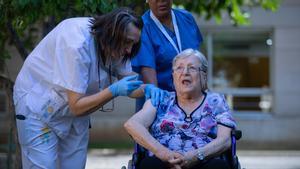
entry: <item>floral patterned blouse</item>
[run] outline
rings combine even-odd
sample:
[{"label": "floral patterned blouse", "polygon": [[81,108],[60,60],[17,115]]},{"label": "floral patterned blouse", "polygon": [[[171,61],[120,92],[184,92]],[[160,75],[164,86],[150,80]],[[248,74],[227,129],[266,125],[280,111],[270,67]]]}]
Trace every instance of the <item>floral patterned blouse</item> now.
[{"label": "floral patterned blouse", "polygon": [[213,140],[213,136],[216,136],[217,132],[217,124],[221,124],[230,128],[235,128],[236,124],[229,109],[228,105],[225,100],[224,96],[216,93],[210,92],[204,93],[204,99],[195,110],[191,114],[189,118],[182,108],[178,105],[177,101],[176,92],[171,92],[169,96],[165,97],[164,101],[158,106],[157,111],[156,117],[150,128],[150,132],[154,138],[155,138],[163,145],[174,151],[181,153],[184,153],[204,146]]}]

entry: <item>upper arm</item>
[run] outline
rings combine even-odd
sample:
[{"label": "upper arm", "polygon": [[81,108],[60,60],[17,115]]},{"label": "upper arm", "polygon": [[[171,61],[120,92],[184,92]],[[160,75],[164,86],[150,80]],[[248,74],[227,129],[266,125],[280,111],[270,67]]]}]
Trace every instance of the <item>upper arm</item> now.
[{"label": "upper arm", "polygon": [[76,104],[77,101],[85,95],[69,90],[66,90],[67,95],[68,99],[68,103],[72,113],[73,111],[74,113],[74,111]]},{"label": "upper arm", "polygon": [[154,71],[154,69],[149,67],[143,67],[145,66],[141,67],[141,71],[142,79],[144,83],[148,83],[155,84],[157,87],[157,76],[156,78],[157,74],[155,69]]},{"label": "upper arm", "polygon": [[221,124],[230,128],[236,128],[236,124],[234,119],[232,115],[229,107],[224,96],[225,95],[217,94],[216,93],[211,96],[216,100],[216,103],[218,104],[215,105],[214,110],[213,112],[218,124]]},{"label": "upper arm", "polygon": [[141,69],[143,66],[153,68],[151,69],[156,69],[155,51],[154,50],[152,38],[154,37],[149,37],[151,33],[148,29],[149,29],[146,24],[142,29],[141,40],[141,46],[138,53],[137,54],[132,60],[132,64],[134,71],[139,72],[140,74]]},{"label": "upper arm", "polygon": [[156,109],[152,104],[150,100],[147,100],[144,105],[142,109],[139,111],[133,116],[132,116],[130,120],[133,120],[138,123],[146,127],[147,128],[152,124],[156,116]]},{"label": "upper arm", "polygon": [[218,127],[217,136],[216,140],[218,140],[222,142],[223,143],[222,147],[223,146],[225,150],[229,148],[231,144],[231,131],[232,129],[230,128],[219,124],[217,127]]},{"label": "upper arm", "polygon": [[196,37],[198,40],[200,46],[203,40],[202,35],[198,26],[193,16],[191,14],[191,19],[196,30]]},{"label": "upper arm", "polygon": [[218,130],[217,133],[217,139],[218,137],[221,138],[219,137],[224,138],[230,138],[231,136],[231,131],[232,129],[228,127],[218,124],[217,126]]},{"label": "upper arm", "polygon": [[118,80],[119,80],[127,76],[136,75],[138,74],[136,73],[132,71],[133,72],[128,72],[127,74],[119,75],[117,76]]}]

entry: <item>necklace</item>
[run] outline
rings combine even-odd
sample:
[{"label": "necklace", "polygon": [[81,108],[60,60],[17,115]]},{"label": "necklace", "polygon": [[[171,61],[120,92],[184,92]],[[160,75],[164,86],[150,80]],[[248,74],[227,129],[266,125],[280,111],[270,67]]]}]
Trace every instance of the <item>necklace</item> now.
[{"label": "necklace", "polygon": [[[193,111],[186,111],[185,109],[181,108],[181,107],[178,103],[179,106],[183,111],[185,115],[184,121],[185,120],[187,122],[192,122],[193,121],[192,116],[193,112],[195,112],[199,107],[202,103],[204,99],[204,95],[202,95],[200,99],[195,103],[199,103],[200,101],[200,104],[197,104],[197,105],[196,109],[195,107]],[[189,105],[188,107],[190,107]],[[188,112],[190,113],[187,113]]]}]

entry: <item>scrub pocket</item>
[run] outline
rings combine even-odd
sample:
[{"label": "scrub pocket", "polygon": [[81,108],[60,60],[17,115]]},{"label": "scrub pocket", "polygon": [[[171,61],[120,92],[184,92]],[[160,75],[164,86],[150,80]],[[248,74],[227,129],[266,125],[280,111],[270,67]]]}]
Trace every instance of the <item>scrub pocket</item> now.
[{"label": "scrub pocket", "polygon": [[29,133],[27,127],[28,129],[28,124],[26,120],[22,120],[16,119],[17,130],[19,143],[22,145],[27,145],[29,142],[29,135],[28,135]]},{"label": "scrub pocket", "polygon": [[22,145],[27,145],[30,143],[30,139],[31,135],[30,128],[31,127],[30,120],[32,118],[29,118],[30,113],[31,113],[29,108],[28,108],[25,103],[24,105],[25,99],[21,98],[15,106],[16,112],[16,118],[17,132],[19,143]]},{"label": "scrub pocket", "polygon": [[46,121],[44,122],[48,123],[53,120],[58,118],[72,116],[72,114],[70,113],[67,101],[56,91],[53,88],[50,92],[49,98],[47,102],[44,104],[43,105],[41,109],[42,113],[42,118]]},{"label": "scrub pocket", "polygon": [[38,144],[36,143],[42,139],[39,138],[44,138],[46,137],[42,135],[44,134],[46,129],[49,131],[47,132],[51,132],[51,131],[44,122],[41,121],[37,118],[33,116],[29,115],[30,116],[27,116],[25,120],[16,119],[17,124],[18,136],[18,137],[20,145],[22,145],[26,146],[30,145],[33,146]]},{"label": "scrub pocket", "polygon": [[32,112],[36,114],[41,118],[43,122],[48,123],[55,117],[67,116],[71,116],[69,110],[67,101],[64,99],[62,95],[53,88],[47,89],[41,87],[41,84],[36,84],[28,94],[27,93],[26,99],[26,103],[28,107]]}]

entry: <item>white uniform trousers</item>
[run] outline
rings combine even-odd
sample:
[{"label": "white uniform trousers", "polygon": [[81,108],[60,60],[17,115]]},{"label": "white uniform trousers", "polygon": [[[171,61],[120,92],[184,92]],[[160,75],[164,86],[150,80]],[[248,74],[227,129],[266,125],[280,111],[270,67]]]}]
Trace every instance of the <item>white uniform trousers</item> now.
[{"label": "white uniform trousers", "polygon": [[89,137],[89,132],[88,125],[82,133],[77,133],[75,129],[72,127],[67,137],[62,139],[44,123],[36,118],[33,113],[27,108],[24,97],[19,100],[16,106],[16,114],[21,115],[26,118],[22,120],[16,118],[17,124],[19,142],[21,146],[22,158],[22,164],[24,169],[79,169],[83,169],[85,168],[87,153],[87,149]]}]

